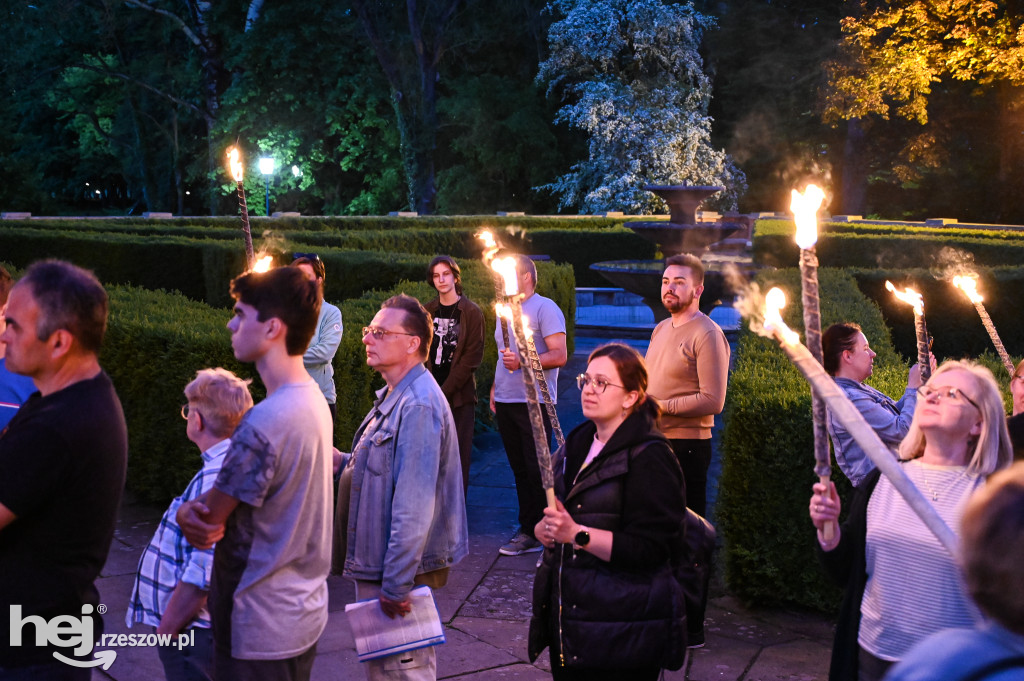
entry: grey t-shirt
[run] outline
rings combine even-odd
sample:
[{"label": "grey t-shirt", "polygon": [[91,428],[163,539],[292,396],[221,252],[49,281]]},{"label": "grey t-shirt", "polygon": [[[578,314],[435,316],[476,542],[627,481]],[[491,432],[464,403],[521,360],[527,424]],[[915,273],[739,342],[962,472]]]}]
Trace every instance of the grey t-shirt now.
[{"label": "grey t-shirt", "polygon": [[218,647],[237,659],[274,660],[297,656],[316,643],[326,625],[328,600],[326,580],[329,571],[332,530],[332,448],[330,412],[316,383],[312,380],[282,386],[247,413],[235,432],[214,487],[242,502],[228,519],[224,538],[216,545],[210,604],[214,637]]},{"label": "grey t-shirt", "polygon": [[[546,337],[560,333],[566,333],[565,317],[554,301],[534,293],[522,303],[522,311],[528,322],[538,354],[547,352]],[[500,356],[504,343],[500,319],[496,323],[494,335],[499,351],[494,380],[494,398],[496,402],[507,403],[526,403],[526,397],[521,368],[511,373],[505,368]],[[552,401],[557,401],[558,368],[544,370]],[[515,338],[509,320],[509,346],[513,353],[516,349]]]}]

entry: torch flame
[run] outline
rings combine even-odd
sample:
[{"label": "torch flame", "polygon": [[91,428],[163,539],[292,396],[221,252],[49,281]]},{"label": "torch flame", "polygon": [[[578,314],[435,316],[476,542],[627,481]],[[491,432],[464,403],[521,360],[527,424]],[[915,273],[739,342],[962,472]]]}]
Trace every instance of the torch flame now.
[{"label": "torch flame", "polygon": [[511,307],[503,303],[495,303],[495,309],[496,313],[499,318],[503,318],[512,321],[513,315]]},{"label": "torch flame", "polygon": [[978,304],[983,302],[983,297],[977,292],[977,275],[963,276],[954,276],[953,284],[964,292],[973,304]]},{"label": "torch flame", "polygon": [[484,244],[483,260],[486,266],[490,266],[499,249],[497,244],[490,231],[485,230],[476,235]]},{"label": "torch flame", "polygon": [[502,276],[504,283],[505,295],[510,296],[518,294],[518,279],[516,269],[516,258],[507,257],[491,261],[491,268],[496,272]]},{"label": "torch flame", "polygon": [[227,154],[231,174],[236,182],[242,182],[244,176],[242,163],[241,163],[239,151],[236,147],[230,147]]},{"label": "torch flame", "polygon": [[273,256],[267,255],[258,259],[251,272],[260,273],[268,272],[271,268],[273,263]]},{"label": "torch flame", "polygon": [[533,331],[529,325],[529,317],[525,314],[521,314],[522,320],[524,337],[527,339],[532,339],[533,335]]},{"label": "torch flame", "polygon": [[891,291],[898,299],[912,306],[916,315],[924,315],[923,302],[923,296],[910,287],[906,287],[904,292],[897,291],[893,284],[887,280],[885,285],[887,290]]},{"label": "torch flame", "polygon": [[801,249],[809,249],[815,245],[818,237],[816,215],[825,197],[824,190],[813,184],[809,184],[803,194],[793,189],[790,209],[794,212],[796,227],[795,241]]},{"label": "torch flame", "polygon": [[774,331],[780,335],[783,342],[793,346],[799,342],[799,335],[793,331],[782,321],[780,310],[786,306],[786,298],[783,290],[775,286],[766,293],[765,301],[764,329]]}]

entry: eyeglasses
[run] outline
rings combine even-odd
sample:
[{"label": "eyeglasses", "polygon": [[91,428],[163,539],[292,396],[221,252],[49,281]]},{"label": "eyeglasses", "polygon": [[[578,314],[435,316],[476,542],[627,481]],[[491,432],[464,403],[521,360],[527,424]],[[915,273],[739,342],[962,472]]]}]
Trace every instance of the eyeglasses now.
[{"label": "eyeglasses", "polygon": [[954,403],[962,403],[965,401],[981,411],[979,405],[962,391],[954,387],[945,386],[934,388],[928,385],[923,385],[917,389],[918,395],[923,399],[928,400],[934,397],[937,399],[947,399]]},{"label": "eyeglasses", "polygon": [[578,387],[582,392],[587,385],[593,385],[594,390],[599,394],[603,394],[608,386],[613,386],[625,389],[625,387],[620,385],[614,384],[602,378],[592,377],[585,373],[577,376],[576,380]]},{"label": "eyeglasses", "polygon": [[314,261],[319,262],[320,260],[319,256],[315,253],[293,252],[293,260],[301,258],[305,258]]},{"label": "eyeglasses", "polygon": [[200,414],[199,409],[192,408],[188,403],[184,403],[181,408],[181,415],[183,419],[188,420],[189,416],[193,413]]},{"label": "eyeglasses", "polygon": [[416,334],[398,331],[394,331],[372,326],[362,327],[362,336],[372,335],[377,340],[381,340],[390,335],[403,335],[412,336]]}]

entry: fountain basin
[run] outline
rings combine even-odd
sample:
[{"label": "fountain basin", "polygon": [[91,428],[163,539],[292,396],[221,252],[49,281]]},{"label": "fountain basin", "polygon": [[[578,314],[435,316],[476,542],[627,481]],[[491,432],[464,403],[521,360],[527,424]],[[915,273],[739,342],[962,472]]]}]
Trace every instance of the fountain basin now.
[{"label": "fountain basin", "polygon": [[[622,260],[598,262],[591,265],[590,269],[599,272],[608,280],[617,286],[640,295],[646,304],[653,312],[656,322],[666,319],[669,315],[661,300],[661,280],[665,265],[663,260]],[[700,310],[706,314],[721,303],[729,304],[736,294],[735,283],[751,276],[753,272],[751,257],[742,255],[716,255],[702,259],[705,266],[704,289],[699,302]],[[734,277],[729,270],[739,275]]]}]

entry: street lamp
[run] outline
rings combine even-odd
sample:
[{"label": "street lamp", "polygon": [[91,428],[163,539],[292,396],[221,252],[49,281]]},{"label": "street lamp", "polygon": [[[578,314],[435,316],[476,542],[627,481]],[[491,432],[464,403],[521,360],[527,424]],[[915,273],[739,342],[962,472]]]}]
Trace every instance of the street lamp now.
[{"label": "street lamp", "polygon": [[265,177],[265,189],[266,215],[270,217],[269,190],[269,186],[270,178],[274,171],[275,167],[275,160],[271,157],[261,157],[259,160],[259,167],[260,173]]}]

